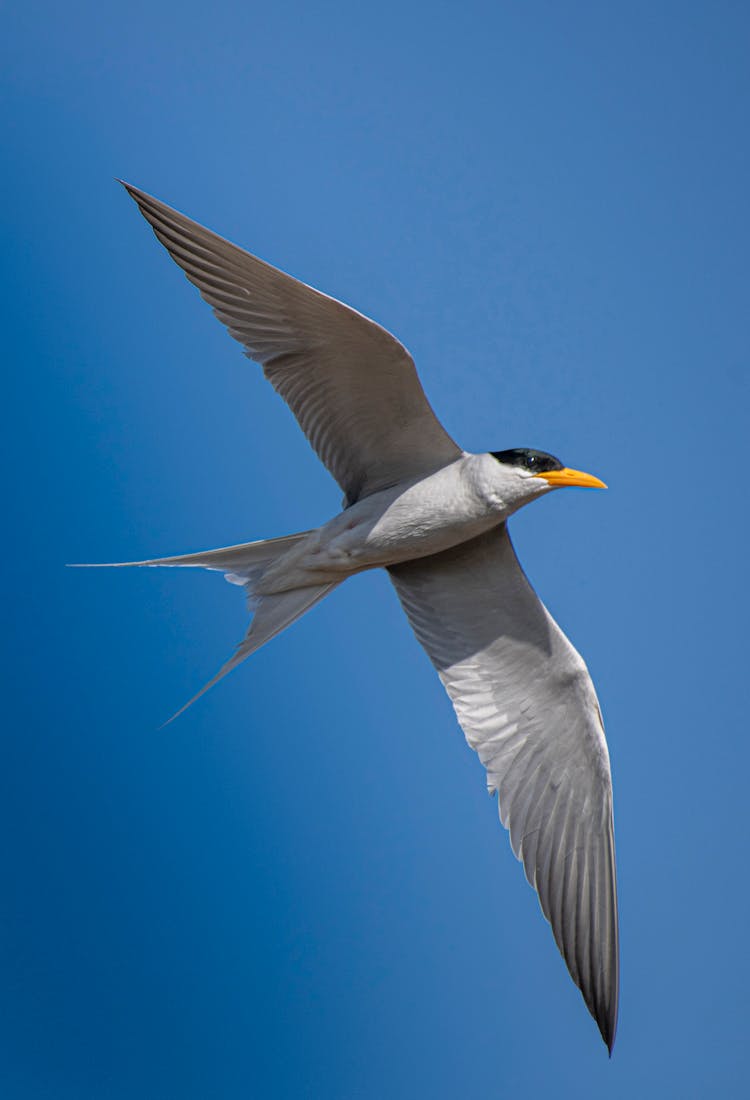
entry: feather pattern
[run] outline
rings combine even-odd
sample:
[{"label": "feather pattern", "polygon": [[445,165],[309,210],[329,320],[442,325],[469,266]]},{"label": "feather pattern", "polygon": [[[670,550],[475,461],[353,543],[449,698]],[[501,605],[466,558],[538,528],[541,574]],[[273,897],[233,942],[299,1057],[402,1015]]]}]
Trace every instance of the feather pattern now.
[{"label": "feather pattern", "polygon": [[509,829],[512,848],[522,862],[570,972],[611,1051],[616,1029],[619,979],[618,934],[611,782],[608,753],[595,692],[584,662],[541,603],[522,572],[504,525],[450,550],[390,568],[390,576],[417,637],[433,662],[451,699],[468,743],[486,768],[489,792],[497,792],[501,821]]},{"label": "feather pattern", "polygon": [[427,401],[410,354],[389,332],[353,309],[287,275],[222,238],[136,188],[124,184],[162,244],[251,358],[261,364],[265,375],[290,408],[315,451],[343,489],[348,503],[408,479],[428,475],[463,454],[441,425]]}]

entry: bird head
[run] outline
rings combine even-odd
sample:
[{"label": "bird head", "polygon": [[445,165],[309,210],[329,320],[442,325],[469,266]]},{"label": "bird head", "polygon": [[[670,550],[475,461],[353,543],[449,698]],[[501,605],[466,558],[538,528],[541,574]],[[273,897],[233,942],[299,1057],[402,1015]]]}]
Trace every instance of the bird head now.
[{"label": "bird head", "polygon": [[606,488],[605,483],[593,475],[567,467],[556,457],[546,452],[528,448],[515,448],[489,453],[504,467],[513,471],[526,482],[525,487],[532,495],[564,487]]}]

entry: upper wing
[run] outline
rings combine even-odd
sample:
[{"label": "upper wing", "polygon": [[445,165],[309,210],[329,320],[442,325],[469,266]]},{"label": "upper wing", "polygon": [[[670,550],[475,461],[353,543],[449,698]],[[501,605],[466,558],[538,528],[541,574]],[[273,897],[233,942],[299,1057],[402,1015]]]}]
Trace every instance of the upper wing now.
[{"label": "upper wing", "polygon": [[451,698],[470,747],[476,750],[487,771],[489,792],[497,791],[501,821],[510,830],[511,844],[539,898],[566,964],[611,1051],[615,1036],[619,979],[618,934],[611,782],[608,753],[597,699],[585,664],[536,596],[518,563],[505,525],[455,548],[390,568],[391,577],[414,631],[433,662]]},{"label": "upper wing", "polygon": [[426,475],[458,458],[462,453],[440,424],[427,401],[412,359],[404,347],[386,330],[354,310],[279,271],[132,186],[124,184],[158,238],[232,334],[244,345],[248,356],[262,364],[265,375],[288,404],[312,446],[346,493],[348,503],[409,478]]}]

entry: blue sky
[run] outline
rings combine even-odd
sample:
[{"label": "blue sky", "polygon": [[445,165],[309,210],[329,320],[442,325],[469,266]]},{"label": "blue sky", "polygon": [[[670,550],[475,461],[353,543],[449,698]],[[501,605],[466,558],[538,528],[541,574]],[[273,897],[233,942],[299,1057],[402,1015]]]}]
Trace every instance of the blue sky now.
[{"label": "blue sky", "polygon": [[[749,892],[747,884],[747,466],[750,20],[745,4],[343,3],[31,3],[6,10],[0,55],[5,393],[6,689],[0,1086],[7,1100],[196,1097],[668,1097],[741,1096],[746,1085]],[[431,401],[452,434],[469,450],[538,446],[606,479],[609,493],[558,492],[513,520],[516,548],[535,587],[587,660],[603,705],[614,771],[622,938],[622,992],[619,1036],[611,1062],[566,972],[441,688],[382,574],[357,577],[163,731],[157,727],[217,669],[246,628],[242,597],[217,577],[193,573],[65,571],[63,562],[148,557],[285,533],[325,521],[341,498],[280,401],[160,249],[113,176],[122,176],[389,327],[412,350]]]}]

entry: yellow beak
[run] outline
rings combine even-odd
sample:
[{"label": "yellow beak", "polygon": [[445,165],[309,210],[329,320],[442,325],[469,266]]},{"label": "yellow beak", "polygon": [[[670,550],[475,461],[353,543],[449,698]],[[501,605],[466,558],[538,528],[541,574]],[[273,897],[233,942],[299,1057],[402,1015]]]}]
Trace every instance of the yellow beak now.
[{"label": "yellow beak", "polygon": [[542,478],[553,487],[568,487],[607,488],[605,483],[591,474],[568,468],[538,473],[532,476]]}]

